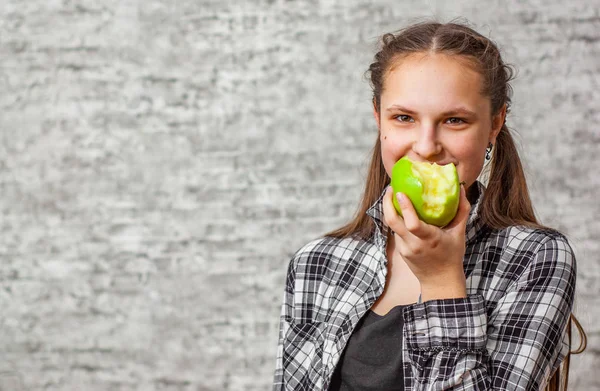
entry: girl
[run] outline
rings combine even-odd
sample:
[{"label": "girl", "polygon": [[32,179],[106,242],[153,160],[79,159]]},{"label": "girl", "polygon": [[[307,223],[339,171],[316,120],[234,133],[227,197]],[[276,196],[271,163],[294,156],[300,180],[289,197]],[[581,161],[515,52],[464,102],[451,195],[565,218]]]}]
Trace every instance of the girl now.
[{"label": "girl", "polygon": [[[362,202],[354,219],[348,224],[302,247],[289,263],[281,319],[274,390],[501,390],[521,390],[558,389],[560,363],[568,370],[570,331],[571,313],[575,290],[576,268],[572,249],[563,235],[538,223],[534,214],[520,160],[505,119],[510,107],[512,72],[493,43],[463,24],[427,22],[413,25],[395,34],[386,34],[369,70],[373,94],[373,113],[379,129]],[[453,221],[443,229],[420,222],[409,199],[401,193],[393,194],[388,185],[393,164],[404,156],[420,162],[455,163],[462,185],[459,210]],[[491,164],[487,189],[477,180],[487,160]],[[391,197],[397,197],[403,218],[395,211]]]}]

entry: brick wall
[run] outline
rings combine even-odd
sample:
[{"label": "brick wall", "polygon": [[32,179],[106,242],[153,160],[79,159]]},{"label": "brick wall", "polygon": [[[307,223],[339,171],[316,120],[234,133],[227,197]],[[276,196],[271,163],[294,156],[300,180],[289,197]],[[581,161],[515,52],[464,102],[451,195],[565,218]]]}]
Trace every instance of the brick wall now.
[{"label": "brick wall", "polygon": [[369,107],[370,91],[362,76],[371,60],[377,35],[400,28],[415,17],[436,16],[446,21],[462,14],[502,46],[507,60],[519,66],[510,125],[519,131],[536,208],[543,221],[567,232],[579,258],[577,312],[590,337],[590,351],[572,360],[572,390],[600,389],[600,326],[594,321],[600,314],[599,177],[594,168],[600,165],[599,100],[600,15],[593,1],[549,2],[464,1],[345,1],[99,0],[92,1],[4,0],[0,6],[0,359],[0,390],[268,390],[273,372],[279,309],[288,259],[303,243],[341,224],[354,212],[362,187],[366,159],[377,135]]}]

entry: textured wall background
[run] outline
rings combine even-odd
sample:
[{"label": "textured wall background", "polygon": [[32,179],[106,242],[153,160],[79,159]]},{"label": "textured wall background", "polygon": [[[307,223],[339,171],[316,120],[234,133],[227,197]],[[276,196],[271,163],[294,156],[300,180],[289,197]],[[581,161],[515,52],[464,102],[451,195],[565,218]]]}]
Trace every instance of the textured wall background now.
[{"label": "textured wall background", "polygon": [[579,259],[577,312],[591,339],[587,354],[573,358],[572,390],[600,389],[600,287],[600,206],[598,202],[600,153],[600,2],[594,1],[458,1],[344,1],[102,0],[3,0],[0,8],[0,390],[268,390],[273,373],[279,310],[288,258],[305,242],[343,223],[354,211],[362,186],[367,156],[377,135],[369,107],[370,91],[362,76],[371,61],[377,36],[397,29],[417,17],[436,16],[444,21],[463,15],[500,44],[508,61],[518,65],[513,112],[507,122],[520,133],[534,200],[542,220],[568,233]]}]

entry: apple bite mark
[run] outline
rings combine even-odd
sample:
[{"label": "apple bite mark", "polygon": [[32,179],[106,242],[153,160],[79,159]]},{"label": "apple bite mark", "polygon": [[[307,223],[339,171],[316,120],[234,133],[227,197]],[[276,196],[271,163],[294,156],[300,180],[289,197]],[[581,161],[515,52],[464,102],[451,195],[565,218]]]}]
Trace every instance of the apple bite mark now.
[{"label": "apple bite mark", "polygon": [[421,181],[423,185],[423,208],[428,211],[432,217],[439,218],[445,211],[445,205],[447,194],[455,194],[459,188],[455,179],[455,169],[452,163],[442,166],[435,164],[413,162],[413,172]]}]

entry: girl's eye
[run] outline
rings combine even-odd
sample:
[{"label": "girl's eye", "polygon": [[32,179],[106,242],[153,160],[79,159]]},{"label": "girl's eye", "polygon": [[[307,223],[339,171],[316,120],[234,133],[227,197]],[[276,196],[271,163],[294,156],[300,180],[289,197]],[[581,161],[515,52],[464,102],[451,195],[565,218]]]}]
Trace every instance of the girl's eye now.
[{"label": "girl's eye", "polygon": [[447,121],[451,124],[461,124],[466,122],[462,120],[462,119],[454,117],[447,119]]},{"label": "girl's eye", "polygon": [[[414,120],[411,116],[407,115],[400,114],[393,117],[397,120],[401,122],[414,122]],[[463,119],[455,117],[452,117],[447,119],[447,123],[454,125],[458,125],[466,123]]]},{"label": "girl's eye", "polygon": [[409,115],[397,115],[395,118],[399,120],[401,122],[410,122],[411,120],[414,121]]}]

